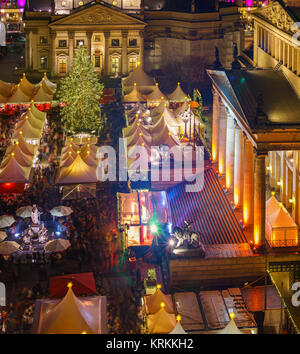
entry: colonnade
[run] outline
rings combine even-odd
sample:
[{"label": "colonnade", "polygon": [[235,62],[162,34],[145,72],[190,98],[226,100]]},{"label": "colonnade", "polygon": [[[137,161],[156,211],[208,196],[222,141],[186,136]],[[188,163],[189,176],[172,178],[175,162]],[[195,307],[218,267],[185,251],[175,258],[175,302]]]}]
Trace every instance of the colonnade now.
[{"label": "colonnade", "polygon": [[216,90],[214,88],[213,93],[213,110],[212,133],[212,157],[213,161],[217,166],[219,174],[225,176],[226,189],[233,193],[235,207],[241,209],[243,213],[243,221],[245,225],[253,226],[253,240],[256,246],[265,245],[265,211],[266,189],[266,164],[267,152],[257,152],[253,147],[252,143],[244,132],[242,127],[232,111],[226,105]]}]

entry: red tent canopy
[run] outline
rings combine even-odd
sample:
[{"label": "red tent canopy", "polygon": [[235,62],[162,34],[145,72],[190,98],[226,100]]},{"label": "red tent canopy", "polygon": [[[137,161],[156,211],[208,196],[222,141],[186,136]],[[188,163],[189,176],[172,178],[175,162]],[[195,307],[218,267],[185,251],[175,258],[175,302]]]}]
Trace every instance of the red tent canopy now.
[{"label": "red tent canopy", "polygon": [[96,288],[94,276],[92,272],[87,273],[71,274],[64,275],[62,276],[50,277],[50,298],[63,298],[66,294],[68,290],[67,284],[71,282],[73,291],[76,296],[85,295],[91,295],[96,293]]}]

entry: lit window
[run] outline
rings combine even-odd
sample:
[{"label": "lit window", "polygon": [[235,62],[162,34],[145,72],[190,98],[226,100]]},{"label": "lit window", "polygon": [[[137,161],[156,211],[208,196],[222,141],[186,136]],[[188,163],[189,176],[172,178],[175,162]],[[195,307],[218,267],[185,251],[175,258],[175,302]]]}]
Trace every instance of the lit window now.
[{"label": "lit window", "polygon": [[40,56],[40,68],[43,69],[47,69],[47,58],[46,56],[42,56],[41,58]]},{"label": "lit window", "polygon": [[47,44],[48,42],[48,38],[44,36],[40,36],[40,44]]},{"label": "lit window", "polygon": [[135,70],[137,66],[137,58],[135,57],[133,58],[129,58],[129,71],[131,72]]},{"label": "lit window", "polygon": [[66,48],[67,46],[67,41],[65,40],[59,40],[59,48]]},{"label": "lit window", "polygon": [[120,43],[119,39],[112,39],[111,42],[111,46],[114,47],[119,47]]},{"label": "lit window", "polygon": [[129,39],[129,46],[132,47],[137,47],[137,39]]},{"label": "lit window", "polygon": [[113,74],[118,73],[119,73],[120,69],[119,71],[120,65],[120,61],[119,57],[112,57],[111,62],[111,70]]},{"label": "lit window", "polygon": [[59,73],[63,74],[66,73],[66,66],[67,64],[66,59],[59,59]]}]

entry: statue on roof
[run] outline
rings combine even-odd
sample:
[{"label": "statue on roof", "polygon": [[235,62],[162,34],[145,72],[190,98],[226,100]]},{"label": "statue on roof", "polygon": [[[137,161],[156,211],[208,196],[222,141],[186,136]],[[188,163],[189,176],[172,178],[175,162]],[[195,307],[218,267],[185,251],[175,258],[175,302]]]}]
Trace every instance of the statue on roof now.
[{"label": "statue on roof", "polygon": [[213,67],[217,69],[220,68],[222,68],[222,65],[219,58],[219,49],[216,45],[215,48],[215,60],[213,64]]}]

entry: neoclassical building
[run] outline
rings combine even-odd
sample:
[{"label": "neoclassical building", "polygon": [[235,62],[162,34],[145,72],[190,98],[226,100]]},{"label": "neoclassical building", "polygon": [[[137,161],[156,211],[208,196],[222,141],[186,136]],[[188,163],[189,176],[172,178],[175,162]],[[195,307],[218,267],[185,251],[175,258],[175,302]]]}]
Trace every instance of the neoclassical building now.
[{"label": "neoclassical building", "polygon": [[211,64],[215,59],[215,46],[218,46],[222,64],[227,67],[232,62],[234,42],[240,49],[243,41],[242,29],[240,25],[240,16],[237,7],[229,3],[220,3],[216,0],[190,0],[184,1],[158,0],[108,0],[104,1],[76,0],[27,0],[24,16],[26,39],[26,71],[48,71],[54,76],[63,76],[68,72],[77,47],[82,44],[87,48],[98,72],[107,75],[126,75],[136,67],[139,61],[146,71],[158,70],[173,63],[182,63],[185,68],[189,65],[189,58],[194,58],[195,63]]},{"label": "neoclassical building", "polygon": [[[212,158],[217,167],[219,175],[224,177],[226,190],[233,195],[234,205],[242,212],[244,224],[252,230],[252,239],[255,245],[264,245],[266,240],[265,236],[266,220],[266,201],[272,190],[291,215],[298,226],[300,225],[300,183],[299,179],[300,167],[300,98],[282,71],[270,69],[245,69],[243,70],[210,70],[209,75],[213,84],[213,114],[212,137]],[[297,238],[293,242],[284,242],[284,237],[279,247],[297,246]]]},{"label": "neoclassical building", "polygon": [[47,11],[26,11],[24,17],[26,37],[26,70],[51,71],[52,76],[64,76],[69,70],[77,47],[82,45],[86,47],[91,58],[94,63],[96,71],[105,75],[126,74],[137,66],[138,62],[143,62],[143,31],[146,24],[141,20],[123,12],[118,8],[96,2],[81,6],[59,16],[61,7],[68,7],[63,4],[71,1],[62,1],[56,8],[58,13],[53,16]]}]

